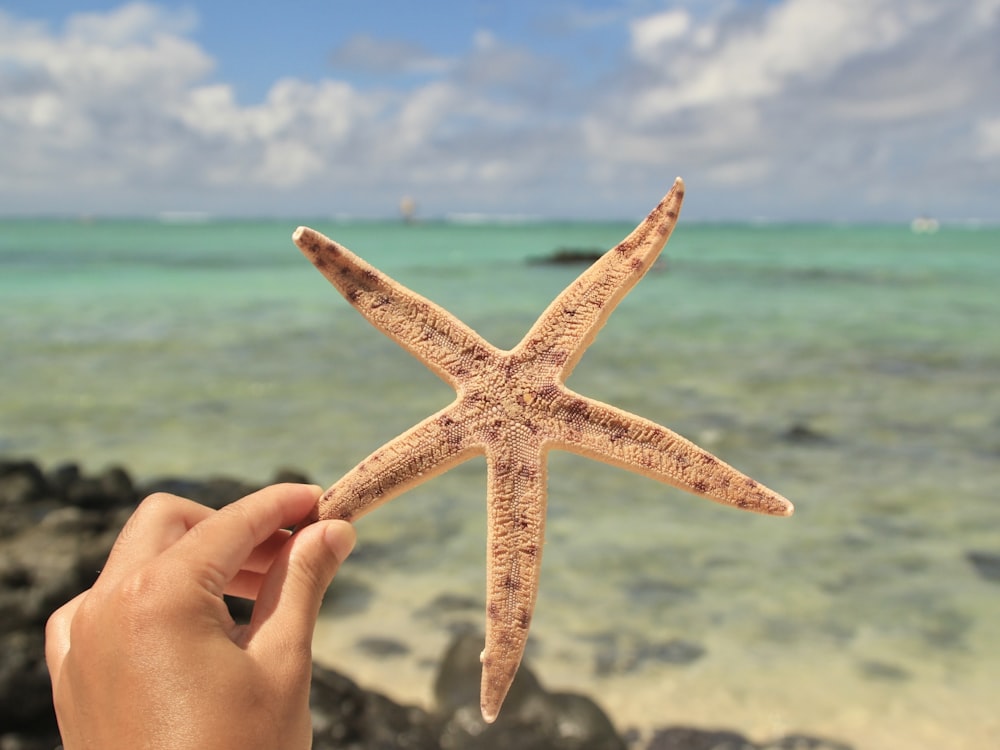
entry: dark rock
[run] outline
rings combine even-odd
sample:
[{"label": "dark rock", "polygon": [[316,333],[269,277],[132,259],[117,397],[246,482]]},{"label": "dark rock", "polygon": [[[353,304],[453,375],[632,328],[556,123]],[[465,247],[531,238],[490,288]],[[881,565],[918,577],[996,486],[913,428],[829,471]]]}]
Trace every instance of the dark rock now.
[{"label": "dark rock", "polygon": [[0,585],[5,589],[15,590],[29,588],[32,584],[34,580],[34,574],[30,569],[15,562],[0,569]]},{"label": "dark rock", "polygon": [[61,748],[59,733],[36,734],[14,731],[0,734],[0,750],[52,750],[52,748]]},{"label": "dark rock", "polygon": [[79,479],[82,474],[80,466],[71,462],[58,465],[48,473],[48,478],[51,486],[55,492],[64,497],[69,487]]},{"label": "dark rock", "polygon": [[588,697],[567,693],[550,693],[544,689],[531,670],[523,664],[518,671],[499,716],[493,724],[484,723],[480,710],[481,652],[484,641],[482,634],[466,633],[454,639],[445,655],[435,682],[435,710],[441,749],[485,750],[515,748],[519,750],[624,750],[626,745],[602,710]]},{"label": "dark rock", "polygon": [[918,625],[918,632],[927,644],[936,648],[954,650],[963,650],[968,648],[967,637],[975,622],[973,618],[964,611],[943,607],[937,607],[923,614]]},{"label": "dark rock", "polygon": [[293,468],[284,467],[277,470],[269,484],[289,483],[300,484],[315,484],[305,473]]},{"label": "dark rock", "polygon": [[696,598],[700,593],[698,584],[692,581],[677,582],[660,577],[637,576],[630,580],[625,589],[630,599],[641,601],[646,601],[651,595],[664,602],[664,606],[676,604]]},{"label": "dark rock", "polygon": [[112,466],[100,475],[99,480],[110,504],[117,506],[135,505],[140,500],[130,474],[121,466]]},{"label": "dark rock", "polygon": [[22,505],[43,497],[47,491],[47,482],[40,468],[33,461],[3,460],[0,464],[0,507],[8,507]]},{"label": "dark rock", "polygon": [[[477,716],[480,711],[480,688],[482,667],[480,657],[485,641],[481,632],[468,631],[453,638],[444,656],[434,684],[435,714],[441,717],[451,716],[468,706],[474,706]],[[507,695],[501,715],[511,715],[528,710],[544,695],[544,691],[532,671],[524,665],[518,671]]]},{"label": "dark rock", "polygon": [[550,701],[558,720],[558,747],[567,748],[575,747],[614,750],[625,747],[624,739],[619,735],[607,714],[589,697],[576,693],[556,692],[550,694]]},{"label": "dark rock", "polygon": [[787,735],[758,745],[739,733],[726,730],[707,730],[689,727],[670,727],[655,732],[646,750],[852,750],[851,746],[834,740],[799,734]]},{"label": "dark rock", "polygon": [[[425,605],[417,609],[414,613],[415,618],[428,621],[431,627],[444,631],[455,637],[476,631],[485,607],[483,600],[477,597],[446,593],[436,597]],[[529,649],[538,644],[534,639],[529,644]]]},{"label": "dark rock", "polygon": [[794,734],[760,745],[760,750],[852,750],[852,746],[833,740],[806,735]]},{"label": "dark rock", "polygon": [[695,662],[707,653],[703,646],[693,641],[679,638],[673,638],[660,641],[652,641],[640,636],[615,633],[605,633],[595,639],[598,643],[595,652],[594,670],[596,675],[624,674],[633,673],[650,663],[664,663],[676,665],[686,665]]},{"label": "dark rock", "polygon": [[53,710],[50,694],[50,682],[44,659],[44,631],[40,628],[36,630],[19,630],[3,633],[0,637],[0,649],[3,656],[0,660],[0,727],[5,731],[30,729],[49,722]]},{"label": "dark rock", "polygon": [[992,553],[980,551],[967,551],[966,558],[972,565],[976,573],[985,580],[1000,583],[1000,553]]},{"label": "dark rock", "polygon": [[323,602],[323,608],[330,611],[335,615],[340,616],[364,612],[369,608],[374,595],[372,586],[347,572],[338,575],[336,585],[330,588],[327,592]]},{"label": "dark rock", "polygon": [[[547,255],[528,258],[527,262],[531,265],[549,265],[564,266],[590,265],[598,260],[605,254],[606,250],[599,248],[586,248],[564,247],[558,248]],[[651,270],[662,271],[666,268],[666,260],[661,256],[655,260]]]},{"label": "dark rock", "polygon": [[82,508],[99,509],[103,507],[107,499],[104,494],[102,485],[98,478],[80,477],[68,487],[65,494],[65,498],[68,503]]},{"label": "dark rock", "polygon": [[384,542],[372,540],[365,540],[360,541],[352,553],[352,560],[362,562],[366,568],[392,560],[396,551],[392,542]]},{"label": "dark rock", "polygon": [[689,664],[701,658],[706,652],[705,648],[699,644],[685,639],[676,638],[658,642],[644,642],[637,651],[637,660],[640,664],[646,661],[652,661],[680,665]]},{"label": "dark rock", "polygon": [[155,480],[142,486],[140,495],[143,497],[160,492],[171,494],[186,498],[215,509],[220,508],[260,489],[258,485],[248,484],[240,480],[226,477],[217,477],[204,480],[196,480],[187,478],[168,477]]},{"label": "dark rock", "polygon": [[433,618],[443,614],[477,612],[482,612],[485,608],[483,600],[475,597],[445,593],[436,597],[430,602],[416,611],[415,616],[423,618]]},{"label": "dark rock", "polygon": [[113,471],[91,481],[111,496],[107,501],[94,502],[101,510],[71,505],[67,492],[83,479],[78,473],[66,472],[66,482],[47,479],[32,462],[1,462],[7,501],[15,492],[23,503],[0,503],[4,533],[0,541],[0,748],[53,748],[60,742],[55,721],[49,679],[44,659],[44,626],[51,612],[93,584],[131,507],[112,508],[127,498],[129,483],[122,472]]},{"label": "dark rock", "polygon": [[803,423],[796,423],[791,426],[780,435],[781,439],[792,444],[812,446],[827,445],[832,444],[833,440],[828,436]]},{"label": "dark rock", "polygon": [[128,509],[107,515],[75,508],[65,508],[50,512],[40,523],[30,525],[15,535],[6,539],[0,547],[0,611],[5,629],[42,627],[53,610],[93,584],[128,513]]},{"label": "dark rock", "polygon": [[371,656],[382,658],[402,656],[410,653],[411,649],[404,643],[395,639],[380,637],[365,637],[356,641],[355,646],[357,649]]},{"label": "dark rock", "polygon": [[128,473],[120,467],[112,467],[99,476],[91,478],[79,476],[65,488],[65,499],[70,504],[89,509],[106,509],[135,505],[139,498]]},{"label": "dark rock", "polygon": [[718,730],[708,730],[686,727],[672,727],[656,731],[646,750],[758,750],[758,746],[742,735],[730,731]]},{"label": "dark rock", "polygon": [[589,265],[599,259],[605,251],[599,248],[559,248],[545,256],[530,258],[528,262],[534,265]]},{"label": "dark rock", "polygon": [[310,701],[314,737],[313,750],[423,750],[435,750],[439,747],[428,715],[422,709],[398,705],[382,695],[362,689],[348,678],[314,663]]},{"label": "dark rock", "polygon": [[911,673],[907,670],[898,666],[884,662],[872,660],[868,660],[862,662],[858,665],[862,675],[870,679],[890,681],[903,681],[911,678]]}]

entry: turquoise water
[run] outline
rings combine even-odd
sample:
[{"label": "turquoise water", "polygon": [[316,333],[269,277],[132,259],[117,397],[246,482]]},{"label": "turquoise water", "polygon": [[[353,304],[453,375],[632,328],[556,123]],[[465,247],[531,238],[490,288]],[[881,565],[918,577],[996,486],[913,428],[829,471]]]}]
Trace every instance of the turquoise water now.
[{"label": "turquoise water", "polygon": [[[570,379],[572,388],[668,425],[796,502],[792,519],[760,518],[717,506],[631,474],[566,454],[551,455],[548,542],[530,655],[546,683],[596,694],[622,727],[685,723],[730,726],[764,737],[784,730],[824,733],[866,748],[988,748],[1000,732],[994,709],[1000,700],[1000,583],[979,577],[966,556],[970,550],[1000,555],[1000,230],[945,228],[935,235],[915,235],[904,227],[686,226],[682,221],[666,249],[666,273],[650,273],[623,302]],[[278,466],[297,467],[327,485],[385,441],[451,400],[448,388],[365,322],[301,256],[289,239],[295,222],[273,221],[179,225],[138,222],[0,222],[0,454],[36,457],[48,464],[78,459],[90,470],[121,462],[137,476],[236,474],[264,482]],[[434,657],[456,618],[478,624],[480,611],[427,615],[429,602],[444,594],[483,600],[485,465],[473,460],[359,521],[359,555],[345,568],[317,637],[317,655],[415,701],[429,691]],[[400,281],[452,311],[497,345],[511,347],[579,269],[530,265],[526,261],[561,246],[611,247],[632,228],[626,224],[399,225],[311,222]],[[379,660],[351,647],[361,635],[391,637],[409,644],[410,655]]]}]

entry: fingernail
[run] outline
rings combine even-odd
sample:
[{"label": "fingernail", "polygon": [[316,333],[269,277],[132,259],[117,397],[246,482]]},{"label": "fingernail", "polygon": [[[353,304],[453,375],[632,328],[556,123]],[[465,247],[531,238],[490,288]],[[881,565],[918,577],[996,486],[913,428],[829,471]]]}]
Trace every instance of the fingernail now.
[{"label": "fingernail", "polygon": [[324,539],[328,547],[340,563],[345,561],[355,546],[356,534],[352,525],[344,521],[333,521],[328,523],[324,533]]}]

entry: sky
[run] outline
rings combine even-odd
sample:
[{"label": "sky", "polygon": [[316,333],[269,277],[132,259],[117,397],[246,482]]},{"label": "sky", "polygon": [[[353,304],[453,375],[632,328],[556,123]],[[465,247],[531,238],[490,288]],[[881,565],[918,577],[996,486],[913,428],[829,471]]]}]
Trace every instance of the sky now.
[{"label": "sky", "polygon": [[1000,0],[552,0],[381,1],[295,0],[263,4],[218,0],[139,2],[0,1],[0,216],[48,215],[148,216],[170,211],[253,217],[395,217],[403,196],[412,196],[423,218],[468,214],[502,217],[590,219],[636,218],[647,212],[680,174],[687,184],[686,217],[706,221],[906,221],[925,214],[947,221],[1000,221]]}]

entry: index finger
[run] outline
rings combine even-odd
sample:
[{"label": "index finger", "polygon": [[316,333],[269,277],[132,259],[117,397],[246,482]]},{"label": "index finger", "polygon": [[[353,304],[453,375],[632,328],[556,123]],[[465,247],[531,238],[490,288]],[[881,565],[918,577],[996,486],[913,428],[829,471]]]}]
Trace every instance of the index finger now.
[{"label": "index finger", "polygon": [[224,507],[188,530],[164,555],[176,559],[192,573],[205,573],[206,577],[197,576],[205,582],[212,594],[221,596],[229,582],[234,578],[257,547],[280,529],[293,525],[305,518],[315,505],[323,489],[317,486],[294,484],[280,484],[267,487]]}]

